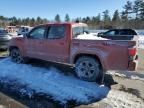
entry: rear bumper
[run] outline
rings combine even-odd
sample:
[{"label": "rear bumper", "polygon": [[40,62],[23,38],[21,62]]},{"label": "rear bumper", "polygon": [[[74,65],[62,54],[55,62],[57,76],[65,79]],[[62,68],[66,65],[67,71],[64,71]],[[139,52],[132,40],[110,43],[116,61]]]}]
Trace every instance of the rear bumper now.
[{"label": "rear bumper", "polygon": [[129,62],[128,70],[131,71],[136,71],[138,66],[138,60],[134,60],[134,61]]}]

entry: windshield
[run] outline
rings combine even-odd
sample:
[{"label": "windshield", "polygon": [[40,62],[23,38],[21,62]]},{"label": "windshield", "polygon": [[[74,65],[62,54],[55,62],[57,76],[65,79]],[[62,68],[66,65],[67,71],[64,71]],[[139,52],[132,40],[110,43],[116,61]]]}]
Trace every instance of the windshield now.
[{"label": "windshield", "polygon": [[79,27],[74,27],[73,30],[73,36],[76,37],[79,35],[86,33],[88,34],[89,32],[89,30],[87,26],[77,26]]}]

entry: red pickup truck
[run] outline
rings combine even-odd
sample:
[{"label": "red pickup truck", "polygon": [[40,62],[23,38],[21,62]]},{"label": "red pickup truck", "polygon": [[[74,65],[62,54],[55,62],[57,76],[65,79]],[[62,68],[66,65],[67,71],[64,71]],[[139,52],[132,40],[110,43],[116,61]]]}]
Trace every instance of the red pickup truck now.
[{"label": "red pickup truck", "polygon": [[95,81],[100,78],[107,70],[128,70],[132,71],[136,70],[137,66],[138,57],[137,54],[137,41],[131,40],[127,41],[117,40],[109,40],[104,38],[93,36],[94,35],[88,33],[87,28],[88,28],[86,24],[80,23],[54,23],[50,24],[40,25],[34,28],[27,34],[23,37],[19,37],[13,38],[10,42],[9,46],[10,56],[11,58],[14,62],[21,63],[27,60],[27,58],[34,58],[49,61],[63,63],[71,64],[75,67],[75,71],[78,77],[81,79],[89,81]]}]

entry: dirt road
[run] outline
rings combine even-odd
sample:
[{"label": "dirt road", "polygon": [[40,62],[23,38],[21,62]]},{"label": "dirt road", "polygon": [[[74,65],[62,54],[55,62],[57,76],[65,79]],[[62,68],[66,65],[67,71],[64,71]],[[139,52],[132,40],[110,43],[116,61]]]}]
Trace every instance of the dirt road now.
[{"label": "dirt road", "polygon": [[11,108],[25,108],[26,106],[13,99],[8,96],[7,96],[2,93],[0,93],[0,108],[8,108],[6,107]]}]

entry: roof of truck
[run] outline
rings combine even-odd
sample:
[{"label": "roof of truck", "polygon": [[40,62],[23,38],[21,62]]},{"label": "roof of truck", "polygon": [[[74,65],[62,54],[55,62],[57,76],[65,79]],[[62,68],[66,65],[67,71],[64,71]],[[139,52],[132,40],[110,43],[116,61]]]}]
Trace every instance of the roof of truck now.
[{"label": "roof of truck", "polygon": [[80,23],[70,22],[61,22],[63,23],[59,22],[61,23],[53,23],[41,24],[44,25],[67,25],[78,26],[79,25],[86,26],[88,25],[84,23]]}]

